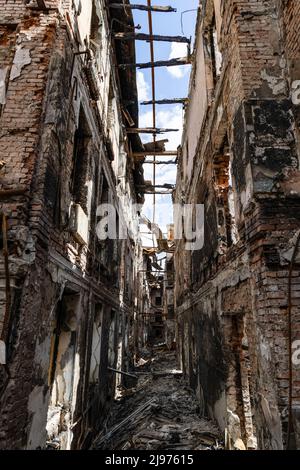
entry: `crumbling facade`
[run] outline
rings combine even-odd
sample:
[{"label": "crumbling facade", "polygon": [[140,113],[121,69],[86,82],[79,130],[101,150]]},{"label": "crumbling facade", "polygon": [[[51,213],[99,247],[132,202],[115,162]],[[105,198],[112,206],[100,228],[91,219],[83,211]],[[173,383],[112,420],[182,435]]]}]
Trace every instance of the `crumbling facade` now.
[{"label": "crumbling facade", "polygon": [[300,328],[300,257],[299,242],[300,226],[299,119],[300,47],[298,29],[300,18],[300,3],[293,0],[240,1],[236,0],[200,0],[192,74],[175,196],[176,204],[204,204],[204,240],[202,248],[186,252],[184,237],[177,242],[175,257],[175,299],[180,360],[186,375],[196,392],[203,411],[214,417],[226,434],[227,447],[242,449],[278,449],[299,447],[300,369],[296,354]]},{"label": "crumbling facade", "polygon": [[[122,16],[122,11],[109,9],[109,1],[99,0],[18,0],[14,1],[0,0],[0,153],[1,157],[0,190],[2,226],[0,275],[0,330],[1,334],[0,397],[0,448],[19,449],[33,449],[51,447],[65,449],[86,447],[102,422],[121,378],[110,369],[128,369],[133,357],[133,321],[136,302],[135,287],[140,249],[135,241],[139,215],[134,204],[143,202],[143,196],[135,188],[143,183],[141,165],[133,161],[129,153],[143,149],[136,133],[127,137],[125,130],[129,121],[138,128],[137,96],[135,70],[118,72],[118,63],[125,60],[135,62],[134,42],[114,44],[111,32],[133,27],[132,15]],[[116,210],[116,219],[124,222],[126,235],[121,239],[102,240],[98,235],[97,227],[105,213],[99,212],[100,204],[111,204]]]},{"label": "crumbling facade", "polygon": [[[135,352],[139,358],[141,351],[159,344],[164,344],[170,349],[175,349],[175,336],[176,324],[174,312],[174,259],[173,255],[175,246],[174,241],[174,224],[168,224],[168,231],[166,239],[157,224],[153,224],[147,218],[148,234],[152,236],[154,246],[150,248],[143,247],[143,255],[142,260],[139,256],[140,269],[138,270],[137,297],[137,306],[134,324],[135,338]],[[143,219],[145,222],[145,215]]]}]

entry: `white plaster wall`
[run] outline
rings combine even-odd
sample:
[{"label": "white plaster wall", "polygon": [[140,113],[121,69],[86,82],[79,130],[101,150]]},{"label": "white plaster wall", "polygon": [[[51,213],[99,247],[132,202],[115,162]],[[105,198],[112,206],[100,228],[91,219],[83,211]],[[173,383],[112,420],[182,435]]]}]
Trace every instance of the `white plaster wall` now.
[{"label": "white plaster wall", "polygon": [[92,0],[82,0],[81,2],[82,8],[81,13],[77,18],[78,24],[78,28],[80,36],[82,43],[84,43],[84,39],[88,38],[90,33],[91,22],[92,8]]},{"label": "white plaster wall", "polygon": [[214,5],[216,22],[216,26],[218,38],[222,37],[221,36],[222,19],[221,14],[221,0],[214,0]]},{"label": "white plaster wall", "polygon": [[[186,118],[185,133],[183,143],[184,180],[190,181],[193,168],[193,162],[197,146],[208,103],[207,94],[204,53],[202,35],[198,33],[198,39],[196,49],[196,54],[195,63],[197,63],[197,69],[195,74],[195,78],[191,77],[190,94],[190,103],[187,111]],[[187,146],[185,145],[188,140],[189,155],[187,155]]]},{"label": "white plaster wall", "polygon": [[28,406],[28,411],[33,414],[33,418],[31,424],[27,446],[27,450],[34,450],[38,448],[44,446],[47,438],[47,434],[45,425],[47,418],[49,396],[49,392],[44,396],[44,386],[36,386],[31,393],[29,397]]}]

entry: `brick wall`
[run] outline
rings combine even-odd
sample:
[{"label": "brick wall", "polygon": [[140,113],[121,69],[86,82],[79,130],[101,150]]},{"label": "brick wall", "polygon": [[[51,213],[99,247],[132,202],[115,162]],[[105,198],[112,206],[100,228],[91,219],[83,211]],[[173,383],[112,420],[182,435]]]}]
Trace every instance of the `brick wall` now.
[{"label": "brick wall", "polygon": [[[86,71],[86,58],[84,54],[76,54],[79,44],[74,38],[70,18],[76,23],[76,17],[54,8],[46,11],[25,6],[23,2],[0,2],[0,69],[8,68],[7,82],[0,90],[0,98],[4,97],[0,118],[0,154],[3,161],[0,175],[1,209],[8,217],[9,264],[12,295],[8,334],[6,339],[7,366],[0,365],[0,448],[44,448],[47,438],[46,428],[48,408],[51,402],[52,386],[49,382],[49,371],[52,367],[51,344],[55,334],[60,302],[63,296],[77,298],[77,305],[74,355],[74,400],[64,408],[72,407],[72,414],[61,415],[61,422],[71,419],[77,420],[83,413],[85,417],[74,431],[73,446],[82,445],[80,439],[90,426],[90,415],[86,414],[88,399],[92,399],[98,413],[97,432],[105,417],[114,389],[114,381],[107,370],[107,340],[113,311],[115,316],[115,340],[122,329],[125,343],[125,315],[129,319],[132,312],[132,299],[124,296],[125,284],[120,267],[128,253],[128,246],[134,263],[128,268],[128,277],[133,276],[135,257],[130,241],[109,241],[100,243],[96,235],[96,210],[105,193],[105,201],[122,207],[125,199],[129,217],[134,218],[135,189],[132,173],[124,183],[124,197],[121,202],[123,186],[119,186],[117,196],[116,181],[104,136],[105,132]],[[101,386],[97,387],[88,381],[89,359],[93,331],[93,314],[96,303],[101,304],[104,310]],[[88,221],[88,244],[80,243],[70,226],[70,208],[74,202],[80,202]],[[75,201],[73,180],[75,164],[75,136],[81,123],[86,146],[79,148],[80,157],[84,159],[79,168],[82,178],[78,178],[77,185],[82,184],[80,193]],[[118,98],[115,76],[104,53],[111,46],[107,44],[100,58],[101,71],[105,70],[114,95]],[[5,308],[4,288],[5,278],[3,263],[0,263],[1,292],[0,297],[1,323]],[[3,192],[12,189],[25,190],[24,195],[8,195]],[[123,151],[119,161],[126,167],[129,158]],[[116,120],[120,118],[120,104],[117,98]],[[116,362],[118,344],[111,344]],[[66,446],[64,429],[59,432],[62,442]],[[58,2],[47,2],[47,6],[56,7]],[[70,8],[70,2],[64,2],[63,7]],[[127,198],[129,186],[131,199]],[[88,29],[88,21],[83,26]],[[107,119],[104,112],[101,118]]]},{"label": "brick wall", "polygon": [[[256,439],[260,448],[283,449],[287,435],[289,388],[288,282],[291,255],[300,226],[298,173],[299,157],[297,141],[297,108],[291,100],[290,87],[298,67],[299,42],[296,32],[300,12],[298,2],[256,1],[233,1],[225,1],[219,40],[223,56],[223,67],[214,91],[214,100],[208,109],[205,122],[201,123],[202,133],[199,138],[190,180],[186,186],[180,176],[177,180],[176,203],[184,195],[186,204],[195,201],[205,204],[205,241],[203,249],[190,253],[183,252],[183,241],[178,243],[175,259],[176,273],[176,303],[179,322],[194,325],[199,360],[195,371],[190,370],[191,333],[183,337],[182,358],[186,363],[185,370],[203,405],[229,433],[234,441],[238,433],[247,448],[256,447]],[[219,243],[224,234],[218,226],[218,211],[220,207],[212,163],[217,156],[219,163],[222,157],[222,139],[226,134],[229,142],[232,184],[235,197],[235,220],[239,234],[239,241],[225,248]],[[292,343],[299,337],[299,271],[298,256],[291,276],[291,291]],[[298,406],[300,370],[293,365],[293,408]],[[204,15],[209,13],[211,2],[207,2]],[[202,34],[205,16],[197,34]],[[185,261],[191,256],[191,268]],[[186,272],[177,274],[181,266]],[[187,280],[183,289],[183,278]],[[214,383],[214,394],[210,389]]]}]

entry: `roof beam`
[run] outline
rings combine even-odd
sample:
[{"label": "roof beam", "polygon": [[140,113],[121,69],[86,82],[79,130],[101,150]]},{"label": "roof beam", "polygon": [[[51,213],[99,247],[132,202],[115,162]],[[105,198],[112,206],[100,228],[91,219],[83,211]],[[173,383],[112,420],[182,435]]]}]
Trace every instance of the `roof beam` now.
[{"label": "roof beam", "polygon": [[28,189],[21,188],[17,188],[15,189],[1,189],[0,192],[0,200],[4,200],[11,197],[20,196],[25,194],[27,190]]},{"label": "roof beam", "polygon": [[143,164],[147,164],[160,165],[177,165],[177,162],[175,161],[169,161],[165,162],[161,161],[144,161]]},{"label": "roof beam", "polygon": [[38,9],[39,8],[43,10],[46,10],[47,8],[46,3],[45,5],[45,0],[37,0]]},{"label": "roof beam", "polygon": [[131,68],[137,68],[142,69],[156,67],[162,67],[167,66],[165,67],[173,66],[186,65],[191,64],[192,60],[191,61],[191,57],[185,57],[183,58],[177,58],[164,61],[160,61],[144,63],[126,64],[119,64],[119,68],[124,68],[122,69]]},{"label": "roof beam", "polygon": [[143,158],[147,156],[178,156],[178,152],[176,151],[146,151],[142,152],[137,152],[132,154],[133,157],[136,158]]},{"label": "roof beam", "polygon": [[156,100],[155,102],[151,101],[144,101],[139,104],[143,105],[151,105],[154,103],[159,105],[176,104],[185,104],[189,102],[188,98],[173,98],[175,99],[170,99]]},{"label": "roof beam", "polygon": [[172,132],[176,132],[180,130],[178,129],[173,129],[155,128],[128,128],[126,129],[127,133],[131,133],[136,134],[136,133],[153,134],[158,134]]},{"label": "roof beam", "polygon": [[167,189],[164,191],[147,190],[145,190],[141,191],[145,194],[149,194],[162,195],[168,195],[173,193],[173,190]]},{"label": "roof beam", "polygon": [[121,9],[128,8],[126,9],[136,10],[149,11],[166,13],[171,12],[177,12],[177,9],[174,8],[170,6],[154,6],[154,5],[150,7],[145,5],[135,4],[131,4],[125,5],[122,3],[113,3],[109,5],[109,8],[117,9]]},{"label": "roof beam", "polygon": [[152,185],[148,184],[150,185],[137,185],[137,188],[140,189],[148,188],[149,189],[153,189],[157,188],[162,189],[168,189],[172,190],[175,189],[175,185],[173,184],[156,185]]},{"label": "roof beam", "polygon": [[182,36],[170,36],[154,35],[139,33],[123,32],[119,32],[114,34],[114,38],[117,40],[122,40],[124,41],[135,40],[147,41],[172,42],[191,44],[191,40],[189,38]]}]

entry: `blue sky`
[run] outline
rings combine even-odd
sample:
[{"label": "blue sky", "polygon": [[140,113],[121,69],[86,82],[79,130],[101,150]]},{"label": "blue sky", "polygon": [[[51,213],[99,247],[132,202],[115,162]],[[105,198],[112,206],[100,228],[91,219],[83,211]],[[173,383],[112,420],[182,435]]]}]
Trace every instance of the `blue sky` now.
[{"label": "blue sky", "polygon": [[[194,38],[197,11],[184,13],[182,17],[183,31],[181,25],[181,13],[186,10],[197,9],[200,0],[158,0],[151,3],[164,6],[169,5],[177,9],[177,13],[152,13],[154,34],[169,35],[183,35]],[[181,66],[183,67],[156,68],[156,99],[186,97],[188,92],[190,66]],[[181,142],[181,133],[183,118],[183,105],[159,105],[156,109],[157,127],[179,128],[181,132],[165,134],[157,138],[168,138],[169,142],[165,147],[170,150],[174,150]],[[187,48],[186,44],[174,43],[155,42],[155,60],[166,60],[172,57],[186,57]],[[167,223],[172,222],[171,196],[157,196],[156,221],[165,233]],[[139,97],[140,101],[151,99],[151,69],[137,71]],[[155,184],[175,183],[176,177],[176,167],[172,165],[156,165],[157,179]],[[150,62],[150,50],[149,43],[142,41],[136,41],[136,50],[137,62]],[[134,10],[134,23],[143,27],[136,32],[149,33],[147,12]],[[152,127],[152,106],[140,106],[140,127]],[[152,220],[152,196],[147,196],[144,208],[144,214]],[[152,180],[153,165],[144,165],[145,179]],[[148,135],[141,135],[142,141],[146,143],[150,139]],[[147,4],[147,0],[140,0],[139,3]]]}]

